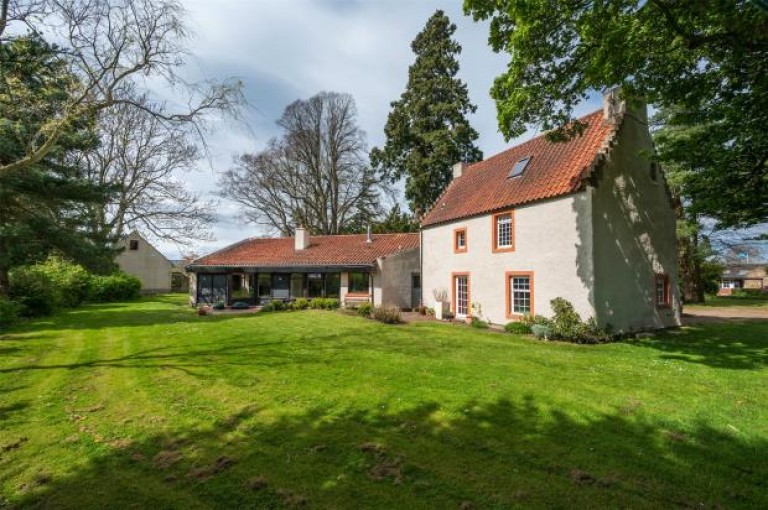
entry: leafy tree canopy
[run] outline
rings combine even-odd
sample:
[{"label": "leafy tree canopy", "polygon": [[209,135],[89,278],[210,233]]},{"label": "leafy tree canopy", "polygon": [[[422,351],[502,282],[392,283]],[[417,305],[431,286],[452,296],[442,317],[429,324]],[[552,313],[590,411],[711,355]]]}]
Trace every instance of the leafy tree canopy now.
[{"label": "leafy tree canopy", "polygon": [[688,166],[688,174],[684,180],[683,193],[693,198],[700,212],[715,217],[724,227],[754,224],[766,219],[766,192],[768,188],[768,139],[765,127],[768,123],[768,13],[752,1],[695,0],[589,0],[464,0],[465,11],[477,19],[491,20],[489,42],[494,50],[512,55],[506,72],[495,80],[491,93],[497,104],[499,127],[507,139],[522,134],[529,124],[556,130],[552,136],[572,136],[584,126],[571,123],[573,108],[595,89],[619,86],[629,98],[644,98],[665,111],[667,125],[683,129],[665,132],[661,148],[662,158]]},{"label": "leafy tree canopy", "polygon": [[385,127],[386,144],[371,151],[371,164],[383,175],[393,182],[405,177],[405,195],[411,209],[421,214],[430,207],[451,180],[453,163],[479,161],[483,153],[473,144],[479,135],[470,125],[466,117],[477,109],[470,101],[466,85],[456,77],[459,67],[457,57],[461,50],[460,45],[451,38],[457,28],[442,11],[436,11],[412,43],[412,49],[416,56],[415,62],[411,65],[406,89],[398,100],[391,103],[392,108]]},{"label": "leafy tree canopy", "polygon": [[[92,268],[104,270],[111,258],[105,240],[96,240],[88,235],[85,204],[102,199],[111,190],[106,186],[96,186],[87,179],[79,166],[73,163],[72,153],[93,146],[96,142],[91,118],[71,119],[43,159],[25,169],[5,172],[0,175],[0,295],[7,291],[7,277],[10,267],[45,259],[50,252],[55,251],[77,259]],[[33,133],[68,100],[68,93],[76,80],[68,71],[66,62],[59,58],[57,49],[34,36],[16,38],[0,46],[0,162],[13,161],[24,153],[27,133]]]}]

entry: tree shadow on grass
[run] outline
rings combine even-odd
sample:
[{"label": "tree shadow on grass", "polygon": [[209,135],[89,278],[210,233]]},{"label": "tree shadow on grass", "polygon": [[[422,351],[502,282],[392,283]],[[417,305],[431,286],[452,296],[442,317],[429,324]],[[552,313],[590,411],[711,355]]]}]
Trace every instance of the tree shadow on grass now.
[{"label": "tree shadow on grass", "polygon": [[31,319],[8,331],[4,337],[31,332],[47,331],[53,329],[60,330],[95,330],[108,328],[141,327],[182,323],[223,322],[241,317],[234,314],[225,314],[202,316],[197,315],[195,309],[176,297],[160,296],[152,296],[133,302],[118,303],[86,304],[78,308],[59,310],[54,315]]},{"label": "tree shadow on grass", "polygon": [[[768,507],[768,467],[765,463],[768,445],[764,439],[748,440],[701,423],[685,430],[674,430],[634,409],[578,419],[555,410],[543,408],[530,397],[518,401],[468,402],[459,409],[442,409],[438,403],[426,403],[398,412],[373,409],[336,410],[319,407],[297,415],[273,417],[268,410],[249,408],[202,429],[168,431],[136,443],[125,437],[105,438],[98,444],[85,432],[69,445],[89,455],[87,463],[56,479],[39,472],[11,496],[10,503],[21,507],[92,508],[265,508],[305,506],[316,508],[418,508],[613,507],[650,508],[673,507]],[[11,454],[24,455],[22,446]]]},{"label": "tree shadow on grass", "polygon": [[718,368],[746,370],[765,369],[768,365],[768,322],[758,323],[733,323],[711,324],[704,326],[691,326],[678,330],[660,333],[654,336],[628,341],[630,344],[640,347],[651,348],[662,352],[660,358],[696,363]]},{"label": "tree shadow on grass", "polygon": [[121,356],[80,362],[59,364],[38,364],[1,368],[0,373],[15,373],[27,371],[54,370],[71,370],[105,368],[116,369],[162,369],[177,370],[193,376],[208,377],[207,369],[216,368],[211,377],[220,377],[220,368],[230,366],[267,367],[278,367],[290,364],[326,363],[329,359],[321,353],[323,341],[326,337],[318,336],[305,344],[312,348],[300,353],[296,349],[286,350],[284,344],[290,344],[295,347],[303,342],[297,339],[270,341],[256,340],[239,335],[231,337],[218,339],[216,343],[200,344],[193,346],[186,344],[175,346],[166,345],[140,350]]}]

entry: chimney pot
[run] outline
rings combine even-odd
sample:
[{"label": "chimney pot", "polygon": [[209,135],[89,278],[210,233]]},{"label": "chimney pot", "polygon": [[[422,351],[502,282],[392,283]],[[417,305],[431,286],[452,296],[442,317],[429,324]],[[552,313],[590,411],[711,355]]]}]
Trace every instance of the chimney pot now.
[{"label": "chimney pot", "polygon": [[298,226],[295,231],[295,250],[302,250],[308,248],[310,244],[310,237],[309,232],[304,226]]},{"label": "chimney pot", "polygon": [[452,167],[453,175],[453,179],[455,179],[463,175],[465,168],[466,170],[467,163],[463,162],[456,162]]}]

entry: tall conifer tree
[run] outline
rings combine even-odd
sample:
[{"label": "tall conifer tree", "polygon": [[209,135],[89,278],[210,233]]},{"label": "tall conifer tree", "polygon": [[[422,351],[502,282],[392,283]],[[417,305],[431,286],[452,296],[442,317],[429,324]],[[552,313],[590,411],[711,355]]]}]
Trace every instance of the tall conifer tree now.
[{"label": "tall conifer tree", "polygon": [[459,67],[457,58],[462,48],[452,37],[457,28],[442,11],[438,10],[427,22],[425,27],[411,43],[416,59],[409,69],[409,77],[406,89],[399,99],[391,103],[392,108],[385,127],[386,142],[383,148],[374,148],[371,152],[371,164],[385,177],[394,182],[405,177],[405,196],[411,209],[418,214],[423,214],[435,201],[451,180],[453,163],[482,160],[482,152],[473,144],[479,135],[470,125],[466,115],[476,111],[476,106],[470,102],[466,85],[456,77]]}]

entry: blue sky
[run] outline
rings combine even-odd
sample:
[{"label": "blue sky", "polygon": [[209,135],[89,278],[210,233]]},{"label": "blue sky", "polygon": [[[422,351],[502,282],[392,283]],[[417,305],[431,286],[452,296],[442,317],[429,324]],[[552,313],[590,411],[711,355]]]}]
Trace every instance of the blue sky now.
[{"label": "blue sky", "polygon": [[[506,143],[497,128],[495,106],[488,93],[494,78],[504,70],[508,56],[494,54],[487,44],[488,26],[463,15],[460,0],[217,0],[183,0],[194,35],[190,45],[193,54],[184,73],[192,80],[235,77],[243,81],[249,106],[243,124],[222,121],[212,124],[208,139],[210,155],[197,171],[182,176],[193,190],[206,196],[215,192],[219,172],[229,167],[236,154],[261,150],[268,140],[279,133],[275,122],[287,104],[299,98],[306,98],[324,90],[351,93],[357,102],[360,126],[366,131],[370,148],[383,143],[383,130],[391,102],[399,97],[406,85],[408,68],[414,60],[409,44],[435,10],[442,9],[457,26],[455,37],[462,46],[460,78],[468,85],[471,100],[479,107],[470,120],[480,135],[478,143],[487,157],[536,134],[535,127],[520,139]],[[202,254],[251,236],[263,234],[257,226],[240,223],[235,205],[220,199],[217,214],[218,221],[213,230],[215,241],[196,244],[192,249]],[[599,107],[600,99],[596,94],[576,111],[580,115]],[[179,258],[179,249],[171,244],[160,244],[159,248],[171,258]]]}]

